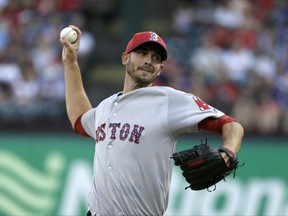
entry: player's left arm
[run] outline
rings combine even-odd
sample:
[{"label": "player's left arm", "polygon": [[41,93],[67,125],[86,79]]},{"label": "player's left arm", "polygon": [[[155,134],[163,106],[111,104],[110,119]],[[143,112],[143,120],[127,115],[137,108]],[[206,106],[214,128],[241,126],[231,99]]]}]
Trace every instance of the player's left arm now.
[{"label": "player's left arm", "polygon": [[201,130],[216,133],[221,135],[223,140],[223,142],[222,146],[228,149],[234,153],[236,155],[237,153],[240,149],[242,141],[244,134],[244,130],[242,126],[238,121],[231,117],[227,115],[225,115],[219,118],[217,118],[209,117],[201,121],[198,125],[199,130]]}]

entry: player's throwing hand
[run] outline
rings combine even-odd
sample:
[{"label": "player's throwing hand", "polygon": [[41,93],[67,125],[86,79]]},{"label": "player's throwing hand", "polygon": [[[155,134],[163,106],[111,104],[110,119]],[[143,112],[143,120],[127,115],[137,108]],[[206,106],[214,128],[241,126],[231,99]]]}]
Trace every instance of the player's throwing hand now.
[{"label": "player's throwing hand", "polygon": [[62,56],[62,61],[65,62],[65,61],[72,62],[77,60],[77,56],[80,45],[81,32],[79,28],[73,25],[69,25],[69,27],[73,28],[77,33],[77,39],[73,44],[69,42],[69,41],[64,38],[61,38],[60,36],[60,41],[63,45]]}]

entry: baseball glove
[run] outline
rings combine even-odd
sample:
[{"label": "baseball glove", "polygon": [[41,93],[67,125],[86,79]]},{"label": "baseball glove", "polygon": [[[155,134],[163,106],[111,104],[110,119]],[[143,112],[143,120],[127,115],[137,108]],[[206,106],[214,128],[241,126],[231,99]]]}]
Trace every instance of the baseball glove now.
[{"label": "baseball glove", "polygon": [[[186,180],[190,185],[184,189],[190,188],[193,190],[198,190],[207,189],[209,192],[209,187],[214,186],[214,191],[216,188],[216,183],[222,180],[232,172],[234,172],[234,178],[235,176],[235,172],[238,167],[239,162],[237,158],[231,151],[226,148],[222,147],[218,148],[213,148],[207,144],[207,139],[206,142],[195,146],[191,149],[186,150],[179,152],[173,153],[172,157],[174,160],[176,166],[180,166],[182,173]],[[225,152],[229,157],[229,165],[226,164],[222,156],[221,157],[221,152]]]}]

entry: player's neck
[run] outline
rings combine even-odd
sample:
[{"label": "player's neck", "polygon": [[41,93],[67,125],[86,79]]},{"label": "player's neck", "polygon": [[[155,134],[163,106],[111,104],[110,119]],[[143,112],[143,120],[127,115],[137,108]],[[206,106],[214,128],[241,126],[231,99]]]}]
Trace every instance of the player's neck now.
[{"label": "player's neck", "polygon": [[138,83],[131,79],[132,78],[126,75],[124,83],[123,92],[123,94],[133,91],[138,89],[152,86],[152,83],[146,85]]}]

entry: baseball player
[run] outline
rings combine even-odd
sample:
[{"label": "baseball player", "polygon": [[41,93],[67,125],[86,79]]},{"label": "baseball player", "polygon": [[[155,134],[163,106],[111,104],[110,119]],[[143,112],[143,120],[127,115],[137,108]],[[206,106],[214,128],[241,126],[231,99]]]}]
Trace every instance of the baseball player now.
[{"label": "baseball player", "polygon": [[[59,39],[63,45],[62,57],[65,71],[66,93],[66,106],[69,119],[74,129],[78,134],[95,139],[94,174],[89,197],[88,211],[87,215],[163,215],[167,209],[173,161],[170,157],[175,150],[177,140],[182,134],[195,132],[202,130],[220,134],[224,140],[222,145],[235,154],[239,151],[243,134],[243,128],[236,120],[202,101],[199,97],[168,87],[152,86],[153,82],[162,71],[167,57],[166,45],[162,38],[154,32],[138,32],[131,39],[122,55],[122,63],[125,70],[125,78],[123,91],[114,94],[101,102],[97,107],[93,108],[85,92],[77,59],[77,54],[80,44],[81,31],[76,26],[70,26],[79,34],[76,42],[72,44],[64,39]],[[224,155],[225,160],[228,164],[229,157]]]}]

